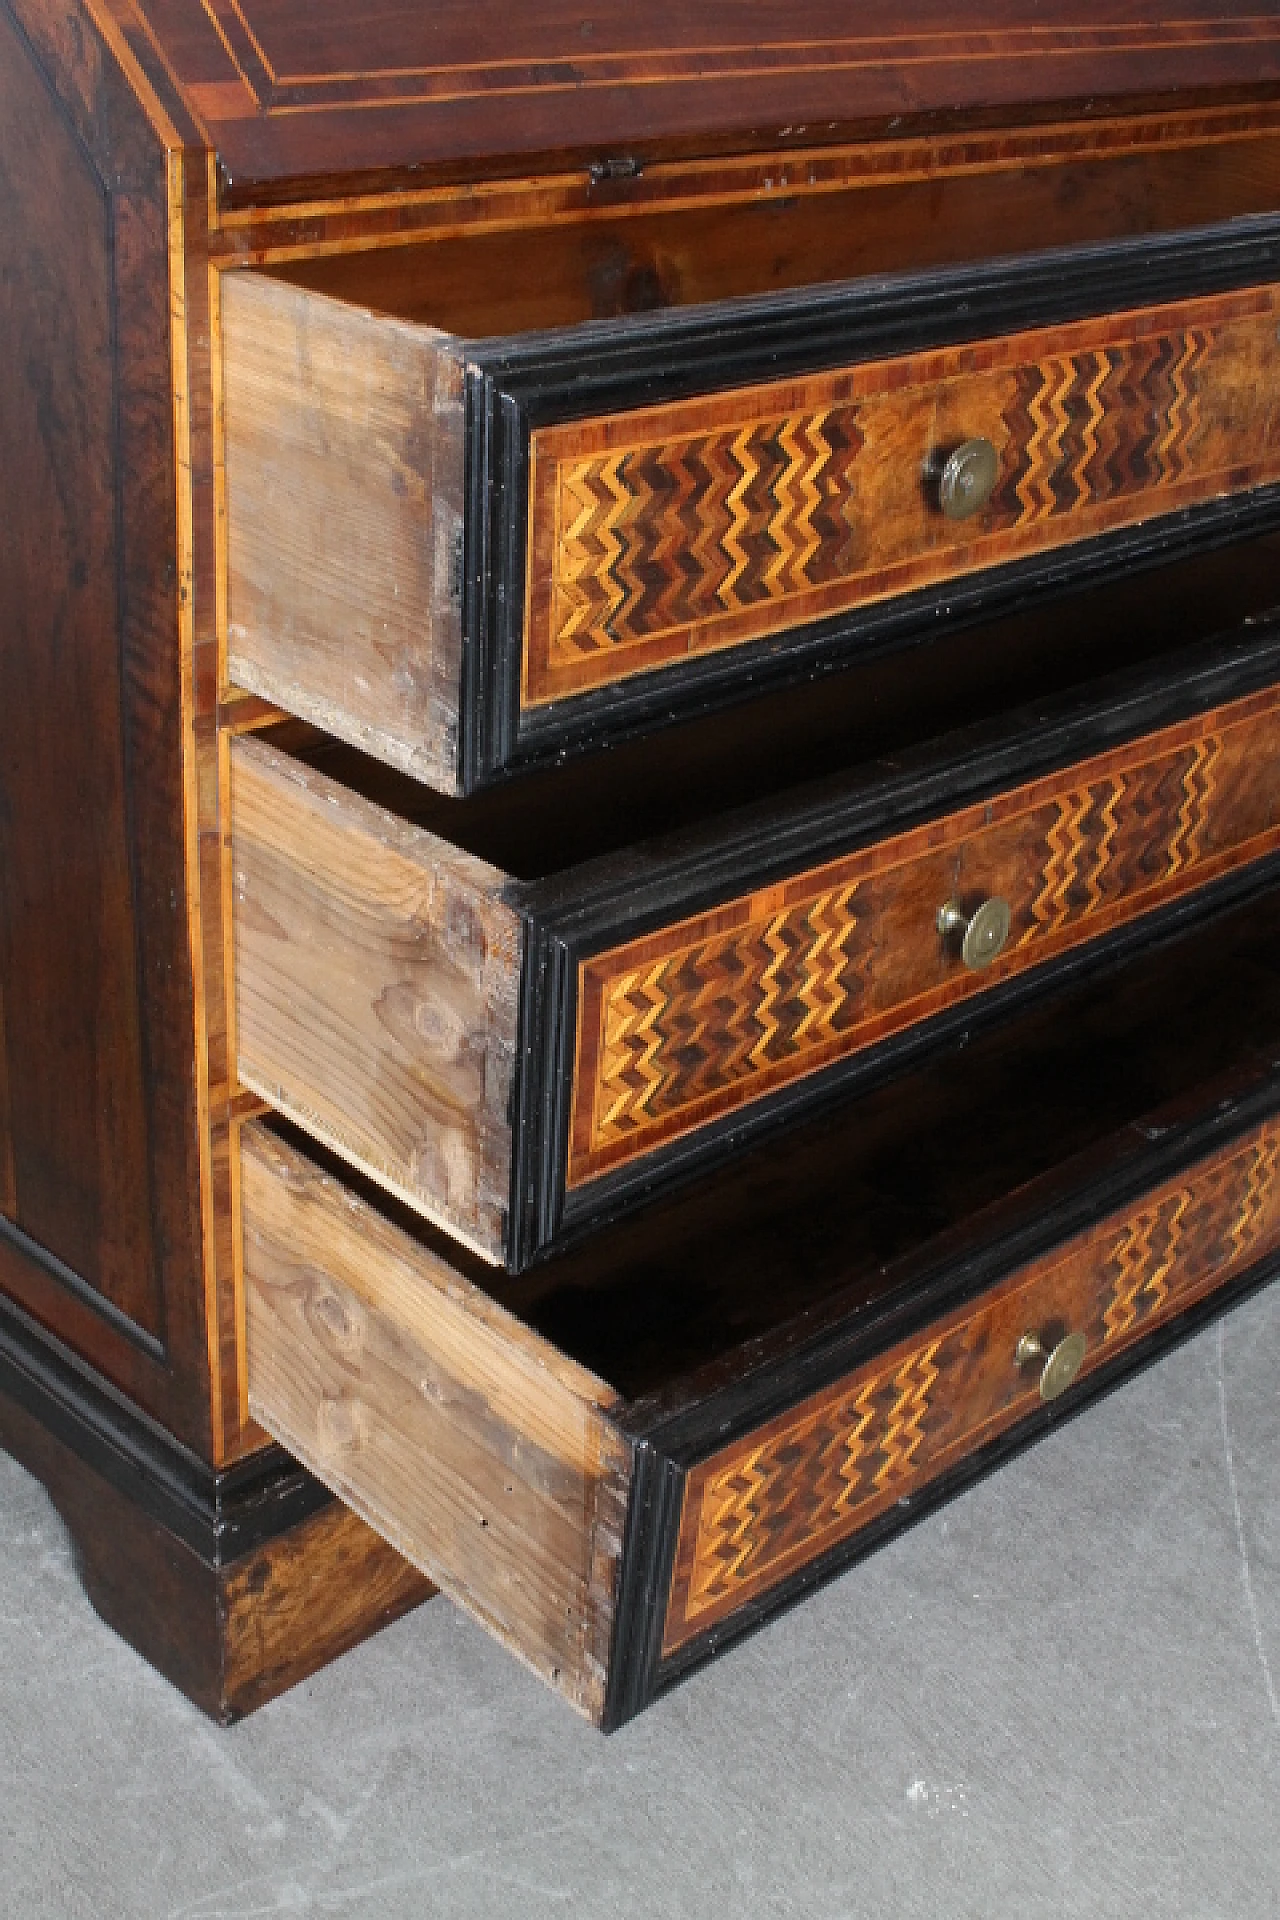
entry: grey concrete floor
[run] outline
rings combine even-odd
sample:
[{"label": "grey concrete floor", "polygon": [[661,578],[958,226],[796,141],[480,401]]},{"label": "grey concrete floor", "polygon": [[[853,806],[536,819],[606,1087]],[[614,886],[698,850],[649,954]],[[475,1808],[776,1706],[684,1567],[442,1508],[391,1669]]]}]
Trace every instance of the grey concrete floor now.
[{"label": "grey concrete floor", "polygon": [[0,1468],[0,1914],[20,1920],[237,1920],[269,1915],[368,1916],[370,1920],[547,1920],[562,1915],[684,1920],[710,1912],[826,1920],[1158,1916],[1168,1920],[1276,1920],[1280,1908],[1280,1290],[1276,1286],[689,1683],[610,1741],[599,1738],[446,1603],[434,1602],[231,1732],[215,1731],[95,1619],[78,1589],[63,1532],[38,1486],[7,1460]]}]

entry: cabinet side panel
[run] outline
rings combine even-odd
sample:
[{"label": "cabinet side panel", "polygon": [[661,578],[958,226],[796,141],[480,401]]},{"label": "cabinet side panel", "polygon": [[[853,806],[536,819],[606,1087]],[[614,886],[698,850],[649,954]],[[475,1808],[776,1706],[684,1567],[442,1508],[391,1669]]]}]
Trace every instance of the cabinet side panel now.
[{"label": "cabinet side panel", "polygon": [[204,1445],[208,1427],[193,1077],[193,1009],[183,837],[182,741],[165,153],[114,63],[83,17],[57,7],[24,24],[25,9],[0,5],[0,669],[0,1086],[0,1192],[7,1224],[0,1234],[5,1290],[185,1439]]},{"label": "cabinet side panel", "polygon": [[160,1330],[151,1220],[119,654],[120,586],[117,570],[117,407],[112,350],[116,234],[112,205],[66,122],[56,117],[9,24],[0,14],[0,199],[4,206],[6,268],[0,281],[0,463],[7,497],[0,527],[5,637],[0,653],[0,741],[5,795],[0,821],[3,957],[14,1210],[19,1225],[154,1334]]}]

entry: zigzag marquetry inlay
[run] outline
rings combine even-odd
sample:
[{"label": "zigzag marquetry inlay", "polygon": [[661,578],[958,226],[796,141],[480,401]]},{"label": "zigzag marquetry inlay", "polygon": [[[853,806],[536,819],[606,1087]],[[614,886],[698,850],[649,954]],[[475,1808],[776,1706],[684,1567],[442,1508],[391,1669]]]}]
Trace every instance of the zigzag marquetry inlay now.
[{"label": "zigzag marquetry inlay", "polygon": [[[1275,405],[1274,340],[1280,290],[1262,289],[1032,333],[535,431],[532,442],[532,522],[524,690],[526,704],[540,703],[1028,553],[1280,476],[1280,423]],[[1002,468],[990,506],[969,522],[944,520],[923,477],[927,465],[960,441],[982,433],[997,446]]]},{"label": "zigzag marquetry inlay", "polygon": [[[578,1037],[567,1183],[576,1185],[845,1057],[1009,975],[1280,844],[1280,693],[1268,691],[943,820],[589,958],[580,965]],[[1000,894],[1011,907],[1011,935],[1005,955],[985,974],[968,973],[936,934],[936,908],[955,891],[957,871],[977,895]]]},{"label": "zigzag marquetry inlay", "polygon": [[865,541],[859,537],[855,468],[864,443],[855,408],[845,406],[750,424],[742,428],[566,464],[561,477],[559,564],[556,580],[554,655],[568,660],[610,645],[619,636],[643,637],[790,596],[856,571]]},{"label": "zigzag marquetry inlay", "polygon": [[669,1652],[864,1527],[905,1492],[928,1481],[1036,1405],[1036,1375],[1018,1370],[1013,1354],[1021,1331],[1057,1323],[1086,1331],[1088,1367],[1237,1275],[1280,1245],[1280,1120],[1271,1119],[1250,1139],[1208,1159],[1131,1211],[1111,1216],[1051,1259],[1016,1273],[976,1304],[951,1316],[919,1343],[905,1343],[867,1369],[839,1381],[692,1471],[687,1486],[665,1640]]},{"label": "zigzag marquetry inlay", "polygon": [[1007,442],[1003,477],[992,503],[993,521],[1023,526],[1139,490],[1172,486],[1194,471],[1194,455],[1201,423],[1200,381],[1215,337],[1205,328],[1073,355],[1051,356],[1042,363],[1017,369],[1013,395],[1001,418]]}]

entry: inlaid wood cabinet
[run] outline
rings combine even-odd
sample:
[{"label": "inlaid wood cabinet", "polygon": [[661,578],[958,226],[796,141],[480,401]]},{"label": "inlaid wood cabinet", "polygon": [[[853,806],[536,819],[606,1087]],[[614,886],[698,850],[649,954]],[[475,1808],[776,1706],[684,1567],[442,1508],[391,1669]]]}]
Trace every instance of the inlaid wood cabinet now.
[{"label": "inlaid wood cabinet", "polygon": [[0,1440],[42,1477],[72,1530],[93,1601],[151,1660],[218,1718],[242,1714],[440,1586],[597,1725],[616,1727],[691,1669],[1272,1275],[1280,1247],[1280,38],[1269,18],[1206,0],[988,0],[960,22],[945,0],[679,8],[295,7],[276,0],[0,0]]}]

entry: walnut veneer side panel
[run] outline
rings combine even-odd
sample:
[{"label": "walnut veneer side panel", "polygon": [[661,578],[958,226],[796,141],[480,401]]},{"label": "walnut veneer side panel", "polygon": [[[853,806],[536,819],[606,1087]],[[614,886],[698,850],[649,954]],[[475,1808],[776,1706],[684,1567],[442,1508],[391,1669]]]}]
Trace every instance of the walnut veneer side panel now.
[{"label": "walnut veneer side panel", "polygon": [[0,467],[6,487],[0,530],[0,970],[3,980],[0,1266],[6,1291],[172,1431],[204,1452],[211,1446],[194,1050],[196,1007],[187,905],[184,672],[179,645],[179,473],[174,438],[170,167],[161,137],[81,6],[0,4],[0,187],[7,268],[0,280]]},{"label": "walnut veneer side panel", "polygon": [[456,791],[461,657],[460,585],[463,469],[463,369],[443,335],[395,322],[252,275],[226,273],[220,285],[227,512],[228,671],[238,684],[348,738],[444,792]]},{"label": "walnut veneer side panel", "polygon": [[[581,961],[567,1185],[572,1189],[797,1080],[1280,846],[1280,694],[1271,688],[756,891]],[[937,910],[951,898],[971,907],[995,894],[1011,906],[1011,932],[1005,951],[986,972],[968,972],[936,931]]]},{"label": "walnut veneer side panel", "polygon": [[[1179,303],[539,430],[531,438],[531,527],[522,701],[528,708],[775,634],[791,627],[1280,478],[1280,291],[1266,288]],[[969,520],[951,521],[940,512],[928,474],[954,447],[977,435],[991,441],[1001,464],[991,503]]]},{"label": "walnut veneer side panel", "polygon": [[238,1071],[241,1081],[492,1261],[503,1259],[511,1172],[510,1091],[515,1068],[518,996],[523,943],[519,919],[499,898],[506,877],[250,738],[242,736],[231,745],[231,790]]},{"label": "walnut veneer side panel", "polygon": [[1014,1352],[1023,1333],[1068,1327],[1086,1334],[1086,1374],[1280,1247],[1280,1123],[1273,1118],[1247,1139],[1209,1157],[1040,1262],[1019,1270],[998,1288],[784,1413],[692,1470],[686,1484],[664,1639],[667,1654],[782,1582],[1033,1410],[1038,1401],[1036,1369],[1018,1367]]},{"label": "walnut veneer side panel", "polygon": [[255,1126],[243,1135],[243,1196],[250,1400],[256,1416],[312,1471],[591,1720],[601,1718],[630,1460],[606,1416],[611,1390],[551,1348],[352,1194]]}]

